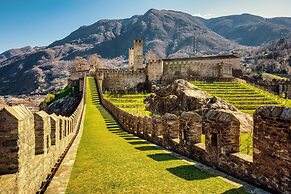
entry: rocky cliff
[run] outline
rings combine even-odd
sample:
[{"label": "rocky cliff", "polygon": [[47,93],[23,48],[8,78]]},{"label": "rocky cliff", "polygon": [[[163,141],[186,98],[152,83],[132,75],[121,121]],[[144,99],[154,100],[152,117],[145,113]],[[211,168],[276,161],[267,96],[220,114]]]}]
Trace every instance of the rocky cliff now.
[{"label": "rocky cliff", "polygon": [[224,110],[234,115],[240,122],[240,126],[241,132],[248,132],[252,130],[253,126],[253,122],[251,116],[245,113],[240,112],[238,109],[219,98],[210,96],[206,93],[200,90],[188,82],[184,80],[180,79],[175,81],[167,86],[159,89],[153,94],[144,100],[147,104],[147,109],[156,114],[162,115],[168,113],[172,113],[178,115],[185,111],[194,111],[203,117],[211,110]]}]

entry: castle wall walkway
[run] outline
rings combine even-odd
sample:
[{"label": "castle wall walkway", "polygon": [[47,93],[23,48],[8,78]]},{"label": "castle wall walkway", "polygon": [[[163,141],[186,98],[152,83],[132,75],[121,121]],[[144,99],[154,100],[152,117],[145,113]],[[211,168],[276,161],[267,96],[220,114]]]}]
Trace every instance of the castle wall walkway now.
[{"label": "castle wall walkway", "polygon": [[83,133],[74,165],[67,190],[68,193],[226,193],[230,192],[245,193],[245,185],[226,179],[227,175],[212,170],[208,171],[210,168],[196,162],[191,161],[177,154],[175,154],[136,136],[123,131],[116,121],[100,103],[94,78],[89,78],[87,89],[87,98],[86,113]]}]

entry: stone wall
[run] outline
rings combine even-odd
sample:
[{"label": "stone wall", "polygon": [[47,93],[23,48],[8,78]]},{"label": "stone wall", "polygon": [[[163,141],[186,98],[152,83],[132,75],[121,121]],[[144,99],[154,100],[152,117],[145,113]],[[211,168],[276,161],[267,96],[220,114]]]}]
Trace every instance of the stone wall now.
[{"label": "stone wall", "polygon": [[240,58],[233,56],[214,56],[212,57],[201,57],[193,58],[171,59],[163,59],[163,69],[162,82],[168,83],[176,79],[185,79],[190,80],[195,77],[216,78],[232,78],[232,69],[240,69]]},{"label": "stone wall", "polygon": [[135,47],[129,49],[129,65],[128,69],[97,69],[94,76],[96,76],[97,80],[102,80],[103,89],[109,91],[123,91],[134,90],[140,84],[144,84],[148,81],[153,82],[158,82],[163,84],[167,84],[177,79],[195,80],[198,79],[212,79],[224,81],[230,81],[234,78],[232,73],[234,69],[241,70],[240,65],[240,58],[233,55],[189,58],[166,59],[149,61],[144,68],[142,61],[142,41],[136,40],[134,43]]},{"label": "stone wall", "polygon": [[41,188],[42,184],[47,178],[63,153],[78,131],[84,107],[84,101],[85,91],[83,97],[78,107],[70,117],[65,117],[54,115],[56,114],[50,115],[42,111],[32,114],[24,105],[16,106],[6,106],[0,110],[0,189],[0,193],[35,193]]},{"label": "stone wall", "polygon": [[283,82],[279,83],[279,95],[285,98],[290,99],[291,99],[291,81],[285,81],[287,82]]},{"label": "stone wall", "polygon": [[147,117],[143,118],[132,115],[118,108],[110,102],[101,97],[101,102],[117,120],[125,130],[140,137],[188,157],[219,169],[241,179],[276,193],[290,193],[291,175],[290,163],[291,159],[290,151],[291,149],[291,138],[290,134],[291,126],[291,109],[280,107],[263,107],[258,109],[254,115],[255,122],[253,139],[254,141],[254,150],[253,157],[239,152],[240,138],[240,125],[237,119],[232,115],[222,110],[215,110],[208,112],[203,123],[206,137],[205,144],[201,143],[202,127],[202,122],[201,118],[197,113],[191,112],[185,112],[179,117],[171,114],[167,114],[163,116],[155,116],[151,118]]},{"label": "stone wall", "polygon": [[152,61],[149,61],[146,65],[148,80],[151,81],[160,81],[163,74],[163,60],[156,60]]},{"label": "stone wall", "polygon": [[247,76],[244,76],[243,79],[247,81],[249,84],[254,85],[254,86],[270,92],[276,95],[278,95],[284,98],[291,99],[291,81],[279,81],[275,80],[268,82],[262,80],[258,80],[251,78]]},{"label": "stone wall", "polygon": [[112,91],[121,91],[128,90],[136,88],[138,84],[142,84],[146,82],[147,77],[145,69],[131,70],[124,70],[104,69],[101,69],[97,70],[96,75],[97,80],[99,80],[101,76],[102,81],[103,79],[102,84],[103,90]]}]

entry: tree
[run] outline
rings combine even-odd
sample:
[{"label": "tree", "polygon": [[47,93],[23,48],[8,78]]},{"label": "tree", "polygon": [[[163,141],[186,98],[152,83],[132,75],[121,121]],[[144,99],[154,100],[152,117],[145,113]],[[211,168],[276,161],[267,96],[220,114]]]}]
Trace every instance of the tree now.
[{"label": "tree", "polygon": [[87,60],[81,57],[76,57],[74,61],[73,66],[71,73],[71,79],[74,80],[79,79],[80,74],[79,73],[83,71],[86,71],[88,69],[87,66]]},{"label": "tree", "polygon": [[77,72],[82,71],[88,69],[87,64],[88,64],[86,59],[85,59],[81,57],[76,57],[74,61],[74,63],[73,72]]},{"label": "tree", "polygon": [[95,70],[101,68],[103,68],[103,66],[100,55],[96,54],[92,55],[91,55],[89,59],[90,67],[91,70]]}]

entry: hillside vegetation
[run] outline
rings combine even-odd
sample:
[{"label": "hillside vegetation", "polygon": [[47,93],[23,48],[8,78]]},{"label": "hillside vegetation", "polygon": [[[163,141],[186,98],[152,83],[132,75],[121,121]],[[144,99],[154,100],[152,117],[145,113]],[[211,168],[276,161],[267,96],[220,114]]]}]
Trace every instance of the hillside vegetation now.
[{"label": "hillside vegetation", "polygon": [[123,110],[136,116],[150,116],[151,112],[146,110],[145,106],[144,99],[150,95],[148,94],[123,94],[125,95],[119,94],[115,94],[105,93],[104,96],[104,98],[111,102],[118,107]]},{"label": "hillside vegetation", "polygon": [[291,101],[280,98],[277,96],[246,83],[240,82],[209,82],[193,81],[192,84],[211,95],[219,97],[233,105],[241,111],[246,113],[253,114],[257,107],[264,106],[284,106],[291,107]]}]

